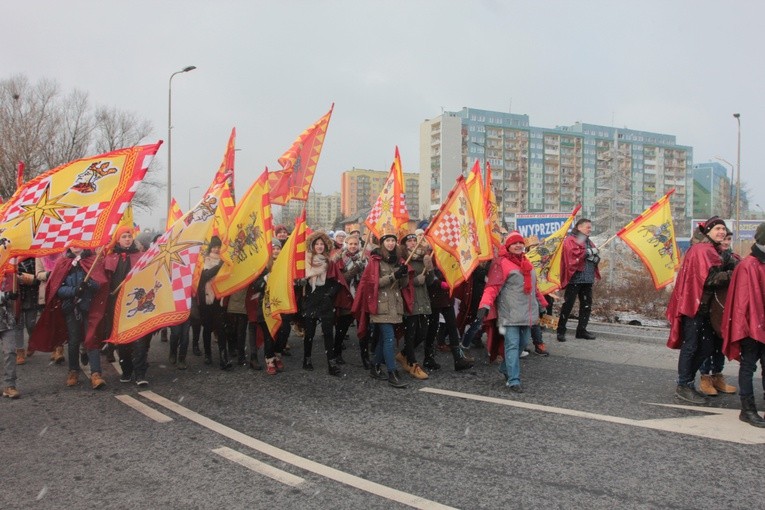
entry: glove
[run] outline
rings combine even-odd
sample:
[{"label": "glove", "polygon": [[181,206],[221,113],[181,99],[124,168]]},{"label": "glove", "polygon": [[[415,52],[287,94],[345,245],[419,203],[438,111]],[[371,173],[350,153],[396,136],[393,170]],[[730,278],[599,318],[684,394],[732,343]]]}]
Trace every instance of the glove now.
[{"label": "glove", "polygon": [[447,282],[443,281],[441,281],[440,284],[441,289],[444,290],[448,290],[449,288],[449,286]]},{"label": "glove", "polygon": [[296,286],[303,287],[307,284],[307,279],[303,278],[299,278],[294,281],[294,285]]},{"label": "glove", "polygon": [[10,301],[18,299],[19,295],[17,292],[7,292],[5,295],[5,299]]},{"label": "glove", "polygon": [[423,264],[426,271],[432,271],[434,268],[431,255],[425,255],[423,258]]},{"label": "glove", "polygon": [[587,255],[590,256],[594,256],[599,254],[599,249],[595,247],[588,247],[586,250]]},{"label": "glove", "polygon": [[484,319],[488,313],[489,309],[485,307],[482,307],[478,309],[474,323],[482,323]]},{"label": "glove", "polygon": [[407,266],[403,265],[398,267],[394,273],[394,277],[398,279],[403,277],[407,275],[408,274],[408,270]]}]

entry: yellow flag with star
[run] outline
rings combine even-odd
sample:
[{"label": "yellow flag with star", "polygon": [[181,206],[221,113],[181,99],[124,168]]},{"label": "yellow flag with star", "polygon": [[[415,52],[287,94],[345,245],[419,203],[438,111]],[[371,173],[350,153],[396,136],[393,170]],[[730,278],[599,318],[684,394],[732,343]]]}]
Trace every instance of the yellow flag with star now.
[{"label": "yellow flag with star", "polygon": [[113,329],[109,342],[120,344],[130,343],[158,329],[184,322],[189,317],[193,289],[197,287],[200,273],[196,269],[201,262],[205,239],[212,227],[216,209],[220,204],[223,184],[211,188],[198,204],[177,221],[147,250],[128,274],[119,290],[115,306]]}]

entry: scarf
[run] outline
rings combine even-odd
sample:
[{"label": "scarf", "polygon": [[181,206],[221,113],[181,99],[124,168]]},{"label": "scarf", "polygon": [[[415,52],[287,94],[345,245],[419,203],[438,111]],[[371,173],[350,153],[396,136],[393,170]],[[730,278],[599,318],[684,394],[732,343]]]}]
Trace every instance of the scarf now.
[{"label": "scarf", "polygon": [[328,266],[328,260],[326,256],[322,254],[317,254],[309,253],[306,259],[306,269],[305,276],[311,286],[313,292],[317,286],[322,286],[326,283],[326,279]]},{"label": "scarf", "polygon": [[532,289],[531,272],[533,270],[533,266],[525,254],[512,254],[508,252],[505,252],[504,256],[511,262],[519,267],[519,268],[524,280],[524,294],[530,294]]}]

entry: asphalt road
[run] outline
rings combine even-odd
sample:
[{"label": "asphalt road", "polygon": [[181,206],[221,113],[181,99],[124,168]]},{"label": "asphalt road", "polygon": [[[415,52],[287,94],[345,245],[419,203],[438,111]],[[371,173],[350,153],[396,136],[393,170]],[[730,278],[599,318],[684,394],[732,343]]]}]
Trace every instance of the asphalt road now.
[{"label": "asphalt road", "polygon": [[[189,370],[179,371],[166,363],[167,345],[155,337],[150,352],[149,388],[120,383],[112,365],[105,368],[107,388],[96,392],[86,385],[65,388],[66,366],[50,365],[47,354],[37,353],[19,371],[20,400],[0,400],[0,508],[342,508],[630,508],[749,508],[760,507],[765,431],[738,422],[738,396],[717,396],[709,408],[682,408],[673,396],[677,354],[660,343],[614,337],[559,343],[546,334],[552,355],[546,358],[532,355],[521,362],[525,394],[511,394],[483,351],[471,350],[477,361],[472,371],[454,372],[447,353],[437,355],[444,367],[425,381],[411,380],[408,389],[394,389],[364,373],[353,341],[347,349],[343,378],[330,377],[320,356],[314,355],[315,372],[301,370],[301,339],[290,338],[294,356],[285,359],[286,371],[275,376],[239,367],[228,373],[203,365],[201,358],[190,356]],[[737,364],[727,366],[728,382],[736,384]],[[757,405],[763,411],[762,392],[757,390]]]}]

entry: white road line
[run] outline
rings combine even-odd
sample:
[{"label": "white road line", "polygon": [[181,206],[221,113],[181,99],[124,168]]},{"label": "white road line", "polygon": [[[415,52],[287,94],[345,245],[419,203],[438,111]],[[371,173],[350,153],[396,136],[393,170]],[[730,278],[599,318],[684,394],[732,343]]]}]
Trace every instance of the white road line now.
[{"label": "white road line", "polygon": [[299,456],[278,448],[219,423],[167,399],[151,391],[138,392],[143,397],[164,407],[206,428],[248,447],[287,463],[316,474],[375,495],[418,509],[450,509],[451,507],[364,479]]},{"label": "white road line", "polygon": [[274,467],[227,447],[220,447],[211,451],[225,458],[243,466],[253,471],[273,479],[284,484],[294,487],[300,487],[306,480]]},{"label": "white road line", "polygon": [[115,395],[116,398],[125,404],[155,421],[161,423],[166,423],[174,420],[172,418],[152,408],[128,395]]},{"label": "white road line", "polygon": [[738,420],[739,410],[676,405],[645,403],[647,404],[695,411],[700,414],[686,417],[643,420],[637,420],[588,412],[511,400],[489,397],[434,388],[421,388],[423,392],[525,409],[625,425],[688,435],[743,444],[765,444],[765,429],[756,428]]}]

